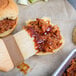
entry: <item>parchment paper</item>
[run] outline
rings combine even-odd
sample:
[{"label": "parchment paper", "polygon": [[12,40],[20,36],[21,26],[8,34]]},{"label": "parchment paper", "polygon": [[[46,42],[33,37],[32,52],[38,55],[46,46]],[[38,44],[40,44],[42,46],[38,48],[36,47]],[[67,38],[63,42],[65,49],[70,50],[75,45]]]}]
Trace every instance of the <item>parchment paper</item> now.
[{"label": "parchment paper", "polygon": [[[67,56],[72,50],[73,49],[76,47],[72,42],[72,32],[73,28],[76,24],[76,12],[74,8],[66,1],[68,0],[49,0],[49,2],[43,2],[43,1],[27,6],[18,5],[19,9],[19,19],[18,24],[14,32],[13,33],[13,34],[21,30],[23,25],[25,25],[25,21],[30,20],[28,19],[34,18],[32,19],[39,17],[37,18],[42,17],[49,17],[51,18],[51,22],[54,24],[60,25],[59,26],[62,34],[63,34],[65,42],[63,49],[62,49],[56,53],[49,55],[43,56],[39,56],[35,55],[26,60],[25,62],[29,63],[32,67],[33,68],[31,72],[29,72],[27,76],[51,76],[54,72],[60,65]],[[4,73],[0,72],[0,76],[22,76],[22,72],[21,74],[18,70],[15,69],[10,72],[6,73]]]}]

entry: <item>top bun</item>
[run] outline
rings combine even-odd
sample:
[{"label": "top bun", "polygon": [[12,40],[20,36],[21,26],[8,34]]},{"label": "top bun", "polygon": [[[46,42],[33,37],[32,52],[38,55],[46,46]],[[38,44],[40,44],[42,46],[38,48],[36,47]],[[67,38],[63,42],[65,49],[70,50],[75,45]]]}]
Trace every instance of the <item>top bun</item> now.
[{"label": "top bun", "polygon": [[16,19],[18,15],[18,8],[16,4],[13,0],[0,0],[0,20],[2,20],[6,18],[11,19]]}]

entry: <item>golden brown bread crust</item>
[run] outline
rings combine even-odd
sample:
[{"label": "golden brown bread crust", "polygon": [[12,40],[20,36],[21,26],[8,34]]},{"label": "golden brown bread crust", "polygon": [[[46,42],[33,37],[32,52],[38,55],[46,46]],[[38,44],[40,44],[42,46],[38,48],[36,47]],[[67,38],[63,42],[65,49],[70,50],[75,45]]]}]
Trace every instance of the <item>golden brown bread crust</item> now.
[{"label": "golden brown bread crust", "polygon": [[5,1],[1,0],[0,1],[0,9],[1,9],[5,8],[8,4],[8,0],[3,0]]},{"label": "golden brown bread crust", "polygon": [[15,28],[17,24],[18,18],[16,20],[16,24],[12,26],[15,26],[11,29],[7,31],[5,31],[5,32],[0,34],[0,37],[4,37],[10,34],[11,32],[12,34],[12,32]]},{"label": "golden brown bread crust", "polygon": [[0,20],[2,20],[6,18],[11,19],[16,19],[18,15],[18,8],[15,2],[13,1],[15,0],[0,0]]}]

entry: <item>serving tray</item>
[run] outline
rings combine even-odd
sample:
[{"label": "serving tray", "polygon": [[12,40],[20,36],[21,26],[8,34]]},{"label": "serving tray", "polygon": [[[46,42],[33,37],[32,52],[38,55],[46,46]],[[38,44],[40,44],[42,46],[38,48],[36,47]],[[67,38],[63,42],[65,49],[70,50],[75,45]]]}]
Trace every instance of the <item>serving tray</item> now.
[{"label": "serving tray", "polygon": [[72,50],[72,51],[63,62],[60,66],[55,72],[52,76],[62,76],[64,72],[70,64],[73,58],[76,58],[76,49]]}]

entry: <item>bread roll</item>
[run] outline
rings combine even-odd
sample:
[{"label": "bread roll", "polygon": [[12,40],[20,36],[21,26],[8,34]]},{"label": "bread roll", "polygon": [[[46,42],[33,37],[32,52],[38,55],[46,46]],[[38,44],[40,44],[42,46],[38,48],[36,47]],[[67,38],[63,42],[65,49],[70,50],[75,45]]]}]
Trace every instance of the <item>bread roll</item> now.
[{"label": "bread roll", "polygon": [[17,24],[18,14],[18,8],[15,2],[13,1],[15,0],[0,0],[0,37],[3,37],[9,35],[15,28]]}]

